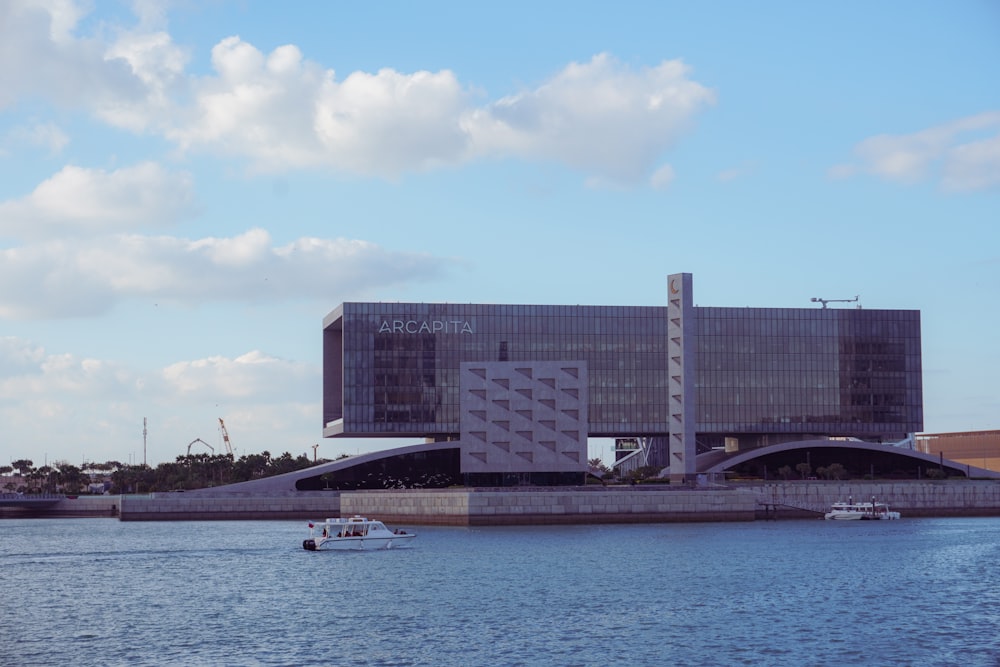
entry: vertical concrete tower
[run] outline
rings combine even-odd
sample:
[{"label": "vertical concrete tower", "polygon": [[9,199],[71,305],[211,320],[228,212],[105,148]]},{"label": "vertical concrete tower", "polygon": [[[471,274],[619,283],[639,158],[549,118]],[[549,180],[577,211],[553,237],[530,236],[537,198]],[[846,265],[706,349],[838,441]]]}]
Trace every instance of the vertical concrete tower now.
[{"label": "vertical concrete tower", "polygon": [[669,409],[669,475],[671,483],[682,483],[693,479],[696,472],[695,463],[696,452],[695,437],[695,352],[697,348],[695,342],[696,324],[693,303],[692,273],[680,273],[668,276],[668,287],[667,330]]}]

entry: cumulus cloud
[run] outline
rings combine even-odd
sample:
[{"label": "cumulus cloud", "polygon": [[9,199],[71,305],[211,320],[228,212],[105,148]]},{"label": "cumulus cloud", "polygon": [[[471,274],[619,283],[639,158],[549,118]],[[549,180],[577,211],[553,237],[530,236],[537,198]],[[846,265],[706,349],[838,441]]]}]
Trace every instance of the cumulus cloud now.
[{"label": "cumulus cloud", "polygon": [[127,400],[144,392],[147,399],[167,402],[194,398],[265,400],[269,402],[291,400],[296,402],[312,399],[321,374],[320,369],[310,364],[278,358],[256,349],[234,358],[219,356],[173,363],[161,368],[147,370],[135,369],[114,361],[81,357],[68,353],[51,353],[36,343],[22,338],[7,336],[0,339],[0,400],[23,402],[41,402],[48,398],[56,401],[72,397],[86,397],[104,401]]},{"label": "cumulus cloud", "polygon": [[0,340],[0,378],[8,377],[19,374],[29,368],[36,367],[45,355],[43,348],[13,336],[2,336]]},{"label": "cumulus cloud", "polygon": [[[213,441],[207,430],[215,427],[217,414],[206,417],[198,405],[226,403],[224,415],[240,453],[290,449],[297,455],[317,437],[320,409],[316,397],[322,370],[308,364],[279,358],[257,350],[232,358],[220,356],[173,363],[161,368],[138,369],[113,361],[50,352],[30,340],[14,337],[0,337],[0,417],[8,434],[37,434],[44,423],[44,437],[53,442],[73,443],[62,447],[94,461],[128,460],[127,448],[138,457],[143,416],[150,415],[150,459],[152,466],[185,453],[183,448],[196,434]],[[41,451],[39,442],[30,437],[9,441],[11,456],[28,456]],[[48,461],[54,460],[49,448]]]},{"label": "cumulus cloud", "polygon": [[485,108],[471,112],[464,122],[476,152],[488,156],[512,156],[553,160],[619,182],[635,182],[646,176],[660,155],[673,144],[690,125],[695,115],[714,101],[714,92],[689,78],[690,69],[682,62],[675,60],[635,71],[606,54],[599,54],[586,63],[573,63],[535,89],[504,98]]},{"label": "cumulus cloud", "polygon": [[853,150],[859,162],[834,166],[830,171],[831,177],[842,178],[862,172],[906,185],[933,179],[944,189],[952,191],[968,191],[988,189],[1000,186],[1000,112],[986,112],[904,135],[879,135],[863,140]]},{"label": "cumulus cloud", "polygon": [[67,241],[52,241],[0,251],[0,318],[27,319],[99,315],[110,310],[118,300],[136,298],[198,302],[225,300],[260,302],[306,298],[326,299],[332,291],[355,299],[385,286],[436,278],[455,266],[455,262],[419,253],[391,251],[363,240],[304,238],[276,247],[265,230],[253,229],[234,237],[190,240],[166,236],[115,235]]},{"label": "cumulus cloud", "polygon": [[121,32],[113,43],[109,44],[104,53],[105,61],[119,67],[124,63],[134,79],[140,82],[139,88],[141,92],[128,96],[117,96],[112,100],[102,100],[95,106],[95,112],[109,123],[135,131],[141,131],[160,124],[174,113],[175,106],[174,97],[183,97],[187,94],[189,81],[183,74],[190,57],[187,51],[173,43],[169,34],[164,31],[149,32],[137,30]]},{"label": "cumulus cloud", "polygon": [[133,372],[114,362],[76,357],[70,354],[50,354],[41,347],[26,340],[14,337],[0,338],[0,368],[4,371],[0,376],[0,399],[7,401],[41,401],[56,395],[84,397],[106,397],[122,391],[132,391],[135,387],[136,376]]},{"label": "cumulus cloud", "polygon": [[174,117],[184,121],[167,128],[165,133],[185,150],[215,150],[247,157],[261,170],[323,166],[350,172],[387,177],[477,159],[515,158],[559,162],[602,180],[632,184],[647,178],[658,158],[689,128],[694,117],[715,99],[712,91],[689,78],[689,68],[680,61],[669,61],[635,71],[603,53],[584,63],[573,63],[537,87],[481,107],[472,106],[473,96],[450,71],[403,73],[387,68],[374,74],[355,72],[338,82],[334,72],[304,60],[296,46],[283,46],[267,55],[236,37],[226,38],[213,49],[214,76],[202,78],[194,86],[196,106]]},{"label": "cumulus cloud", "polygon": [[25,95],[45,97],[62,104],[81,106],[112,126],[164,136],[183,152],[209,152],[247,160],[253,170],[272,172],[306,168],[320,168],[392,179],[407,172],[458,165],[474,160],[510,158],[559,162],[599,182],[634,185],[649,179],[660,157],[689,129],[697,115],[714,102],[714,92],[691,78],[689,67],[677,59],[638,69],[624,64],[608,54],[598,54],[586,62],[571,63],[538,85],[477,107],[478,94],[448,70],[404,72],[388,69],[337,76],[334,70],[307,59],[295,45],[283,45],[266,54],[236,35],[221,40],[211,51],[212,72],[198,77],[186,71],[191,55],[166,32],[164,14],[149,3],[136,3],[137,26],[104,28],[99,37],[78,35],[83,11],[70,0],[36,0],[32,2],[0,3],[0,109]]},{"label": "cumulus cloud", "polygon": [[81,37],[76,34],[79,21],[87,14],[83,7],[69,0],[33,0],[17,2],[0,2],[0,109],[10,106],[23,97],[41,97],[67,107],[83,105],[94,110],[112,108],[144,98],[146,94],[142,81],[133,75],[126,60],[107,57],[108,45],[97,37]]},{"label": "cumulus cloud", "polygon": [[265,354],[258,349],[234,358],[218,356],[172,364],[161,371],[161,379],[174,395],[207,399],[245,399],[288,400],[290,391],[297,395],[305,393],[318,387],[321,375],[319,368],[304,363],[287,361]]},{"label": "cumulus cloud", "polygon": [[147,162],[109,172],[69,165],[36,187],[32,193],[20,199],[0,203],[0,236],[23,238],[44,238],[56,235],[87,235],[169,225],[195,213],[194,181],[189,174],[169,172],[156,163]]}]

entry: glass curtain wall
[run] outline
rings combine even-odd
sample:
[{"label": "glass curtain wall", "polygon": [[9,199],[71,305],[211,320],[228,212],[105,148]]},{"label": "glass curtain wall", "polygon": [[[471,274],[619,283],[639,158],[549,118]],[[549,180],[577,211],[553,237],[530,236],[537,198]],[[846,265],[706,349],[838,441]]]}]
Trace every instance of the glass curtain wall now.
[{"label": "glass curtain wall", "polygon": [[697,406],[699,439],[707,443],[709,434],[825,434],[870,438],[897,437],[923,429],[919,311],[828,309],[697,308]]},{"label": "glass curtain wall", "polygon": [[590,378],[590,435],[665,434],[668,428],[665,344],[666,308],[656,307],[344,303],[342,321],[344,434],[451,436],[459,434],[459,365],[466,361],[586,361]]}]

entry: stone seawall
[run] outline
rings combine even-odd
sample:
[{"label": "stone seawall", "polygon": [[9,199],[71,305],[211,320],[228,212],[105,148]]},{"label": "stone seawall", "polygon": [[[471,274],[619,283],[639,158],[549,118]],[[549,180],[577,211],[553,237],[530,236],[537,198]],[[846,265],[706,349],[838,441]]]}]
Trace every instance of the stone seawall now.
[{"label": "stone seawall", "polygon": [[117,517],[119,512],[120,496],[105,495],[91,496],[69,496],[52,504],[36,507],[0,507],[0,518],[43,518],[104,517]]},{"label": "stone seawall", "polygon": [[306,492],[281,496],[257,497],[246,495],[154,494],[147,496],[121,496],[121,521],[292,519],[321,519],[326,517],[359,515],[375,517],[390,523],[474,526],[497,525],[718,521],[753,521],[756,503],[752,495],[731,490],[697,490],[665,487],[612,487],[607,489],[553,488],[534,490],[474,489],[354,491],[318,494]]},{"label": "stone seawall", "polygon": [[305,493],[263,497],[244,495],[210,495],[173,493],[153,494],[146,496],[121,496],[120,517],[122,521],[218,520],[270,520],[293,519],[320,519],[339,516],[341,511],[339,494],[323,492],[319,493]]},{"label": "stone seawall", "polygon": [[494,525],[693,522],[700,521],[748,521],[765,518],[814,518],[825,512],[834,501],[879,499],[902,513],[904,519],[925,516],[1000,516],[1000,480],[959,480],[896,482],[831,482],[809,481],[740,484],[728,487],[695,488],[661,485],[495,489],[400,490],[291,493],[264,497],[215,491],[124,496],[80,496],[32,511],[16,508],[0,510],[0,518],[29,517],[118,517],[123,521],[320,519],[337,516],[366,515],[396,524],[477,526]]},{"label": "stone seawall", "polygon": [[752,521],[755,517],[756,501],[752,495],[732,490],[699,490],[665,487],[624,487],[559,489],[468,489],[342,492],[341,507],[345,515],[359,514],[378,517],[390,523],[412,523],[428,525],[453,525],[472,526],[503,525],[720,521]]}]

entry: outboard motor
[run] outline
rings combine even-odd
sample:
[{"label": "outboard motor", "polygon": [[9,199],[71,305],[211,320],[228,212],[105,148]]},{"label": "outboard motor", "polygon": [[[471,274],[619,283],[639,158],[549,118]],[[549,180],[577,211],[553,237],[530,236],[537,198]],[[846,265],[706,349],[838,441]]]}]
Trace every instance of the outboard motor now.
[{"label": "outboard motor", "polygon": [[303,547],[305,550],[309,550],[313,551],[317,550],[316,544],[314,539],[310,538],[303,541]]}]

